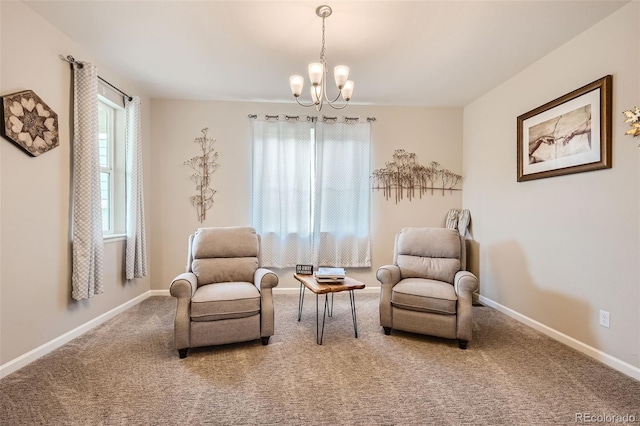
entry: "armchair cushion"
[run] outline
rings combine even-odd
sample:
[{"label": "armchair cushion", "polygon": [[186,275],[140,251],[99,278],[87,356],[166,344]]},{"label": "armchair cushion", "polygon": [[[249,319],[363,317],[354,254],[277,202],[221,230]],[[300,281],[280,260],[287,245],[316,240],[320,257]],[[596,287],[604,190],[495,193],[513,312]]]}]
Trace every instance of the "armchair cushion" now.
[{"label": "armchair cushion", "polygon": [[434,280],[443,281],[449,284],[453,284],[455,275],[460,269],[460,263],[459,259],[449,258],[437,258],[402,255],[398,255],[397,262],[401,272],[402,279],[411,278],[424,278]]},{"label": "armchair cushion", "polygon": [[393,287],[391,299],[392,306],[403,309],[420,312],[429,312],[443,314],[456,315],[457,296],[453,285],[440,281],[428,279],[412,278],[402,280]]},{"label": "armchair cushion", "polygon": [[198,277],[198,285],[201,286],[213,283],[232,282],[253,282],[255,272],[258,267],[258,257],[241,257],[239,258],[214,258],[194,259],[191,266],[192,271]]},{"label": "armchair cushion", "polygon": [[441,228],[403,228],[401,232],[398,236],[397,245],[397,253],[415,256],[439,258],[459,258],[461,250],[458,231],[450,230],[445,230]]},{"label": "armchair cushion", "polygon": [[258,314],[261,306],[260,293],[254,284],[247,282],[227,282],[223,283],[211,284],[198,287],[191,301],[191,320],[200,322],[203,321],[213,321],[225,319],[240,318],[251,316]]},{"label": "armchair cushion", "polygon": [[454,230],[438,228],[404,228],[398,236],[395,257],[396,263],[400,268],[402,278],[423,278],[441,281],[453,284],[455,275],[461,268],[461,247],[459,234]]},{"label": "armchair cushion", "polygon": [[257,257],[259,244],[258,237],[253,228],[245,227],[228,227],[226,228],[199,228],[196,232],[194,236],[192,247],[193,258],[209,258],[232,257]]}]

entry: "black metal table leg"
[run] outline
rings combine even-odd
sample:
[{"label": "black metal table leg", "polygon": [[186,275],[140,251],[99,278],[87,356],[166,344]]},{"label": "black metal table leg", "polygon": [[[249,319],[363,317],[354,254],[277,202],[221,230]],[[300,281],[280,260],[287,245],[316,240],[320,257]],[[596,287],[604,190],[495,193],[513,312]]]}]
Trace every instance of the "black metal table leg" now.
[{"label": "black metal table leg", "polygon": [[331,293],[331,301],[329,307],[328,316],[331,317],[332,317],[333,312],[334,300],[334,293]]},{"label": "black metal table leg", "polygon": [[322,345],[323,336],[325,323],[326,315],[328,311],[328,296],[329,295],[325,294],[325,301],[323,311],[323,317],[322,328],[320,332],[319,319],[319,315],[318,300],[319,294],[316,294],[316,342],[318,345]]},{"label": "black metal table leg", "polygon": [[357,325],[356,309],[355,302],[355,295],[353,291],[354,290],[349,290],[351,306],[352,316],[354,328],[355,338],[358,338]]},{"label": "black metal table leg", "polygon": [[301,319],[303,305],[304,297],[304,293],[306,288],[301,282],[300,285],[299,304],[298,317],[298,321],[302,320]]}]

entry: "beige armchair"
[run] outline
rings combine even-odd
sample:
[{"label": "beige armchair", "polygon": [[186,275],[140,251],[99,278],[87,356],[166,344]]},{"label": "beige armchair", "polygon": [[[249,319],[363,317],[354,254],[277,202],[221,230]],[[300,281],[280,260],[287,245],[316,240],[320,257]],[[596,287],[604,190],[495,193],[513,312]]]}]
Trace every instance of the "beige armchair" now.
[{"label": "beige armchair", "polygon": [[267,345],[270,337],[274,332],[274,312],[272,294],[272,288],[278,285],[278,277],[275,273],[260,267],[260,238],[252,227],[229,227],[227,228],[200,228],[190,237],[186,272],[181,274],[172,281],[169,294],[177,298],[174,337],[180,358],[185,358],[189,348],[247,341],[262,338],[262,345]]},{"label": "beige armchair", "polygon": [[380,267],[377,271],[377,279],[381,282],[380,313],[380,322],[385,334],[389,335],[392,329],[453,339],[458,339],[459,348],[464,349],[472,338],[472,293],[478,289],[478,280],[472,273],[465,271],[466,262],[465,242],[456,229],[438,228],[404,228],[396,236],[393,264]]}]

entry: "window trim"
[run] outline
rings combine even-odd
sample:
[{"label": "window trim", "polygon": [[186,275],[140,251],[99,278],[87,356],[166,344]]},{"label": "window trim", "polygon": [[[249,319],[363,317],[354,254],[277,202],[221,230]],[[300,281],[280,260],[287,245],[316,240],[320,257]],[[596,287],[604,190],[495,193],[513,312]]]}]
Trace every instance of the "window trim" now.
[{"label": "window trim", "polygon": [[[104,173],[108,175],[109,189],[108,212],[108,227],[106,230],[103,224],[103,235],[114,235],[115,217],[114,211],[115,201],[114,175],[115,133],[115,109],[99,98],[98,106],[99,114],[105,110],[107,113],[106,125],[107,129],[106,136],[106,151],[107,162],[106,166],[100,165],[100,174]],[[102,140],[100,136],[98,140]]]},{"label": "window trim", "polygon": [[103,239],[114,241],[126,236],[126,165],[125,114],[124,108],[107,97],[98,93],[98,98],[99,110],[102,109],[109,111],[110,121],[109,125],[110,129],[109,154],[109,167],[100,167],[100,172],[109,173],[110,179],[110,206],[109,230],[103,229]]}]

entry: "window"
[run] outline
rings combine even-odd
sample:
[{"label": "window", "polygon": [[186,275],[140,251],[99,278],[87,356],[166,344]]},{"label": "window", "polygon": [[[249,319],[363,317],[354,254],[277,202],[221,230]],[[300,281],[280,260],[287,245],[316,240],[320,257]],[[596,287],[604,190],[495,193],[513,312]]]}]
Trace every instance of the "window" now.
[{"label": "window", "polygon": [[125,233],[125,174],[124,169],[125,165],[124,128],[124,112],[122,108],[105,98],[99,96],[98,107],[100,176],[102,223],[103,235],[108,236],[113,236]]},{"label": "window", "polygon": [[317,266],[370,267],[369,209],[370,139],[370,123],[360,123],[354,120],[347,122],[326,122],[287,120],[253,120],[254,161],[253,170],[253,225],[262,238],[262,258],[264,266],[277,267],[292,267],[300,263],[311,263]]}]

